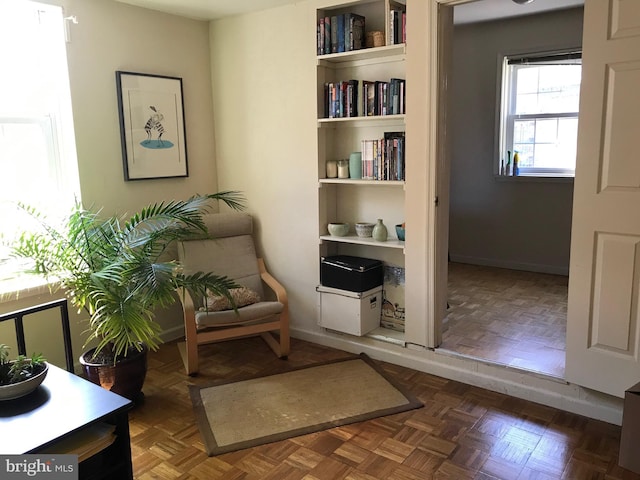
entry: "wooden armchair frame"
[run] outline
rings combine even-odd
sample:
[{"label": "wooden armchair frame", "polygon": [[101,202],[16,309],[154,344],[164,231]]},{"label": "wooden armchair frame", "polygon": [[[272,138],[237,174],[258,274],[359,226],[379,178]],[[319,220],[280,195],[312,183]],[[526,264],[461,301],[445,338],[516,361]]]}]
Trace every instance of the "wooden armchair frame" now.
[{"label": "wooden armchair frame", "polygon": [[[279,358],[286,358],[290,351],[289,317],[287,293],[283,286],[266,270],[263,259],[257,258],[261,278],[264,284],[274,292],[277,299],[284,307],[278,318],[274,320],[260,323],[263,319],[269,317],[251,319],[249,323],[237,323],[203,327],[198,329],[195,318],[196,308],[191,295],[186,291],[179,290],[178,294],[181,300],[184,315],[186,346],[185,364],[187,375],[193,375],[197,374],[199,367],[198,349],[200,345],[242,337],[260,335]],[[280,332],[278,341],[271,333],[276,330]]]}]

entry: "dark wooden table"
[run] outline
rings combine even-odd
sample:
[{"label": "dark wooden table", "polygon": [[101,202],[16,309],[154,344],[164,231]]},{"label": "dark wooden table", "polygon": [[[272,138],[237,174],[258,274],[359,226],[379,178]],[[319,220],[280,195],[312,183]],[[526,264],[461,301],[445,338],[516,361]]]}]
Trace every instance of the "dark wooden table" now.
[{"label": "dark wooden table", "polygon": [[50,452],[58,453],[55,449],[56,443],[85,428],[101,423],[115,425],[116,440],[108,447],[80,463],[80,479],[133,479],[128,419],[128,411],[133,405],[131,401],[104,389],[84,379],[50,364],[49,371],[43,383],[33,393],[18,399],[0,402],[0,454],[15,454],[38,453],[46,448]]}]

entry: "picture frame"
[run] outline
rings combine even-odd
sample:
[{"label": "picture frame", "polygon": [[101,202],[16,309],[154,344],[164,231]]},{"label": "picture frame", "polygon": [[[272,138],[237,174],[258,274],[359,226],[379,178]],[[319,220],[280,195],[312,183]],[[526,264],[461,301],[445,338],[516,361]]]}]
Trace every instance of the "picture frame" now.
[{"label": "picture frame", "polygon": [[188,167],[182,84],[182,78],[123,71],[116,71],[116,82],[124,173],[125,181],[167,178],[188,177]]}]

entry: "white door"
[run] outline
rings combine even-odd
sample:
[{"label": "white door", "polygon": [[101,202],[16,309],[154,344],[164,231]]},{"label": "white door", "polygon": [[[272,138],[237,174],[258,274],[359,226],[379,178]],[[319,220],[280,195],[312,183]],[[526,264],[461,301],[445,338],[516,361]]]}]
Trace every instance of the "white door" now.
[{"label": "white door", "polygon": [[[407,55],[407,72],[408,84],[420,85],[427,101],[424,106],[414,105],[407,109],[407,171],[413,171],[405,183],[405,214],[408,226],[408,238],[405,248],[406,257],[414,259],[406,267],[406,296],[407,318],[414,320],[406,324],[405,339],[407,343],[434,348],[441,343],[441,324],[446,312],[448,229],[449,203],[448,199],[449,179],[449,144],[447,108],[448,79],[450,68],[453,28],[453,7],[449,5],[461,0],[432,0],[428,2],[410,2],[408,6],[407,27],[409,37],[407,52],[412,48],[429,54]],[[419,226],[411,230],[410,225]]]},{"label": "white door", "polygon": [[640,296],[640,14],[640,0],[585,0],[583,47],[583,69],[578,140],[578,157],[575,182],[568,305],[566,379],[570,382],[621,397],[626,389],[640,380],[640,340],[638,303]]},{"label": "white door", "polygon": [[450,101],[449,94],[452,69],[453,27],[453,17],[454,7],[441,5],[438,12],[438,100],[437,107],[438,111],[437,134],[438,141],[437,150],[438,154],[435,176],[436,180],[435,237],[435,276],[436,294],[434,300],[434,328],[433,344],[428,347],[438,347],[442,341],[442,321],[446,315],[448,275],[449,221],[450,158],[452,146],[450,113],[449,105]]}]

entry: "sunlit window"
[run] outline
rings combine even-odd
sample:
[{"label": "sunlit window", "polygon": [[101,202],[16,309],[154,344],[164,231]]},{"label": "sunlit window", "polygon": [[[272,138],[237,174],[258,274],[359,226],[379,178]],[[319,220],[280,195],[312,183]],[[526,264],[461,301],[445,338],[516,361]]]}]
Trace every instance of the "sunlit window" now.
[{"label": "sunlit window", "polygon": [[[0,5],[0,57],[2,61],[2,74],[0,78],[0,219],[0,232],[5,239],[14,233],[18,222],[23,222],[23,217],[19,217],[15,206],[18,201],[30,204],[53,216],[68,212],[70,207],[79,196],[79,186],[65,41],[63,13],[60,7],[21,0],[1,0]],[[6,261],[8,250],[0,245],[0,281],[10,276],[15,267]]]},{"label": "sunlit window", "polygon": [[[499,170],[501,174],[528,176],[574,176],[575,171],[580,88],[581,78],[581,52],[564,52],[564,53],[522,57],[505,57],[503,64],[503,87],[501,121],[501,141]],[[516,151],[519,158],[517,165],[513,164]]]}]

